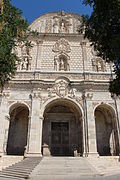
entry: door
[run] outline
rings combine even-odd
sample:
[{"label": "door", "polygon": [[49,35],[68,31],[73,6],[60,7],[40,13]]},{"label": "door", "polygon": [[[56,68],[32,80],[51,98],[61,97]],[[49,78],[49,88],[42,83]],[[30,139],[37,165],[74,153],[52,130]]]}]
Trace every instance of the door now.
[{"label": "door", "polygon": [[68,156],[70,155],[69,150],[69,122],[51,122],[51,155],[56,156]]}]

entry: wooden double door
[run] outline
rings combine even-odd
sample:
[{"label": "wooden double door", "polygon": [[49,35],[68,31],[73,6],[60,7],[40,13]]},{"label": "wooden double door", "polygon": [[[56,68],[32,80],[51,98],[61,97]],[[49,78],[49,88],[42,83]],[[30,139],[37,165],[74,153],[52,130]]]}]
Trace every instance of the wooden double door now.
[{"label": "wooden double door", "polygon": [[51,155],[56,156],[70,156],[69,141],[69,122],[51,122]]}]

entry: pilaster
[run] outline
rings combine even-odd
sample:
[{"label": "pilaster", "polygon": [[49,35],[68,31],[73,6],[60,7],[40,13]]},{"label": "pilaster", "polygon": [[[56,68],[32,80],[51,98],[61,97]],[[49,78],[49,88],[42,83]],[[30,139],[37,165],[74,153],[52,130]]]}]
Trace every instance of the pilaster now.
[{"label": "pilaster", "polygon": [[9,122],[10,116],[9,118],[8,109],[8,99],[10,95],[9,92],[3,92],[1,95],[1,99],[0,114],[0,118],[1,116],[0,121],[0,155],[4,155],[6,152],[7,142],[8,138]]},{"label": "pilaster", "polygon": [[86,41],[82,41],[81,44],[82,51],[83,63],[83,70],[84,74],[87,69],[87,58],[86,45],[87,42]]},{"label": "pilaster", "polygon": [[41,40],[37,39],[36,42],[37,49],[36,62],[35,69],[36,69],[40,68],[41,62],[40,58],[41,60],[41,56],[42,48],[43,40]]},{"label": "pilaster", "polygon": [[92,99],[93,95],[90,91],[90,93],[86,93],[86,102],[87,114],[88,130],[88,137],[89,151],[88,156],[93,155],[98,156],[97,147],[96,136],[96,132],[95,119],[93,106]]},{"label": "pilaster", "polygon": [[39,156],[43,155],[41,153],[41,149],[42,133],[42,122],[43,120],[40,116],[40,93],[38,92],[34,92],[32,95],[32,104],[31,115],[29,123],[30,123],[29,125],[28,142],[27,148],[26,152],[27,151],[25,156]]}]

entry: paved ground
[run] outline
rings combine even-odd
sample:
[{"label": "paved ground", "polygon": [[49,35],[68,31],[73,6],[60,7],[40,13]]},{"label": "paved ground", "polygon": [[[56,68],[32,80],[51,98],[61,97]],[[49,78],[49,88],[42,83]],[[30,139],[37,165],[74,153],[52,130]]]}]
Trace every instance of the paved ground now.
[{"label": "paved ground", "polygon": [[[95,166],[95,159],[93,164],[93,159],[89,159],[89,161],[88,162],[88,158],[76,157],[78,158],[72,157],[44,157],[40,163],[35,169],[31,175],[30,180],[120,180],[120,174],[118,170],[115,175],[103,176],[101,172],[102,171],[98,171],[101,166],[101,162],[104,164],[102,159],[97,162],[96,160],[96,164],[98,164],[99,161],[99,168],[95,168],[98,166]],[[17,178],[5,178],[1,177],[0,180],[21,180]],[[101,170],[103,171],[103,166]],[[113,159],[112,161],[109,162],[113,162]],[[115,168],[116,170],[116,165]]]},{"label": "paved ground", "polygon": [[40,180],[53,180],[72,179],[72,180],[76,178],[77,179],[82,176],[87,176],[94,177],[98,175],[97,171],[87,162],[85,158],[64,157],[65,158],[57,157],[45,157],[41,162],[35,169],[32,174],[32,175],[31,179]]},{"label": "paved ground", "polygon": [[[58,179],[61,180],[120,180],[120,175],[114,175],[114,176],[100,177],[102,176],[92,177],[91,176],[89,177],[90,176],[84,177],[78,177],[80,178],[74,177],[75,178],[70,177],[63,179]],[[10,178],[12,179],[4,178],[0,178],[0,180],[21,180],[19,179],[14,179]],[[58,180],[57,177],[56,179],[52,179],[54,180]],[[44,179],[40,179],[38,180],[42,180]],[[33,179],[36,180],[36,178]]]}]

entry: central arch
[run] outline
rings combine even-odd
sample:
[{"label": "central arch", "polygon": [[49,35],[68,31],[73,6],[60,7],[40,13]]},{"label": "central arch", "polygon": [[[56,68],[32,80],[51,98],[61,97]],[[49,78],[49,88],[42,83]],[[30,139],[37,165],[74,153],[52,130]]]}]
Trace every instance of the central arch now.
[{"label": "central arch", "polygon": [[82,157],[83,151],[83,130],[82,113],[81,109],[73,102],[67,99],[56,99],[58,100],[54,100],[47,105],[44,112],[43,130],[42,141],[42,149],[43,155],[45,155],[50,156],[48,155],[57,156],[74,156],[81,155]]}]

